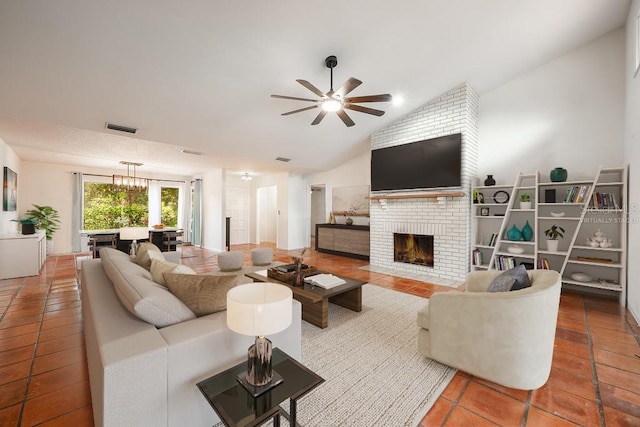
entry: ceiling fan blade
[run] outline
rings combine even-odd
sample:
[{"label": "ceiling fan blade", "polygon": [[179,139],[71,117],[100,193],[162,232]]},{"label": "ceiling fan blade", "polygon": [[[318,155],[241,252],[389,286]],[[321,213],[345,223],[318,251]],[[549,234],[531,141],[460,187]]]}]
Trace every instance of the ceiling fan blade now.
[{"label": "ceiling fan blade", "polygon": [[392,96],[389,94],[382,94],[380,95],[374,95],[354,97],[344,99],[344,102],[351,103],[375,102],[388,102],[392,101]]},{"label": "ceiling fan blade", "polygon": [[296,81],[315,94],[320,97],[323,98],[325,97],[325,94],[308,81],[300,79],[297,79]]},{"label": "ceiling fan blade", "polygon": [[336,111],[336,113],[348,128],[355,125],[355,123],[347,114],[343,109],[339,109],[341,110]]},{"label": "ceiling fan blade", "polygon": [[327,113],[327,111],[323,110],[321,110],[320,113],[319,113],[311,124],[312,125],[316,125],[320,123]]},{"label": "ceiling fan blade", "polygon": [[313,99],[294,97],[288,96],[276,95],[272,94],[271,97],[274,98],[282,99],[297,100],[301,101],[318,102],[318,100],[317,99]]},{"label": "ceiling fan blade", "polygon": [[342,107],[351,110],[369,114],[377,116],[381,116],[385,114],[385,111],[370,108],[357,105],[353,104],[347,104],[345,103]]},{"label": "ceiling fan blade", "polygon": [[318,105],[314,105],[314,106],[307,107],[280,114],[284,116],[285,116],[300,112],[305,111],[316,108],[318,108]]},{"label": "ceiling fan blade", "polygon": [[359,80],[355,78],[351,77],[334,93],[341,98],[343,98],[349,93],[357,87],[363,83]]}]

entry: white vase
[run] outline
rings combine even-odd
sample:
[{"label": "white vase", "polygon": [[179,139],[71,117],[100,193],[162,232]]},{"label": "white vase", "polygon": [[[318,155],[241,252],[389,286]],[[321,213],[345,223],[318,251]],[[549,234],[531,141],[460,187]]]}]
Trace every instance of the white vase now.
[{"label": "white vase", "polygon": [[531,209],[532,207],[532,202],[530,201],[528,202],[520,202],[520,209]]},{"label": "white vase", "polygon": [[547,250],[550,252],[557,252],[558,250],[558,245],[559,241],[557,240],[547,240]]}]

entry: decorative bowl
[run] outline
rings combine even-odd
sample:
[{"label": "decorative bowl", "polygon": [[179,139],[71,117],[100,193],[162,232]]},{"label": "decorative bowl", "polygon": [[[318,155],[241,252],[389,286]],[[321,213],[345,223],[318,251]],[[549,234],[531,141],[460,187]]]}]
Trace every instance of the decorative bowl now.
[{"label": "decorative bowl", "polygon": [[553,217],[558,218],[566,216],[564,212],[555,213],[557,212],[552,212],[549,214]]},{"label": "decorative bowl", "polygon": [[571,279],[581,282],[588,282],[592,280],[592,278],[589,274],[581,272],[576,272],[570,275]]},{"label": "decorative bowl", "polygon": [[517,254],[521,254],[525,251],[524,250],[522,247],[516,246],[509,246],[508,245],[507,250],[510,253]]}]

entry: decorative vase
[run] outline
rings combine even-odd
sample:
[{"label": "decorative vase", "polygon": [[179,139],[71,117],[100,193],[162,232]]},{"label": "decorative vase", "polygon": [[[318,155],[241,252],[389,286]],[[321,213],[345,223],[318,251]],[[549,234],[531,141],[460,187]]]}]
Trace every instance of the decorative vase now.
[{"label": "decorative vase", "polygon": [[557,240],[547,240],[547,250],[550,252],[557,252],[558,250],[558,245],[559,241]]},{"label": "decorative vase", "polygon": [[345,224],[348,225],[352,225],[353,223],[353,219],[349,217],[348,216],[345,220]]},{"label": "decorative vase", "polygon": [[522,236],[523,240],[527,241],[531,241],[533,238],[534,233],[532,228],[527,220],[521,231]]},{"label": "decorative vase", "polygon": [[514,241],[518,241],[522,239],[522,232],[514,225],[507,231],[506,235],[509,240]]},{"label": "decorative vase", "polygon": [[552,182],[565,182],[567,179],[567,170],[561,167],[557,167],[551,171],[550,174],[550,178]]},{"label": "decorative vase", "polygon": [[494,186],[496,183],[495,178],[494,180],[493,175],[487,175],[487,177],[484,181],[484,185],[487,186]]},{"label": "decorative vase", "polygon": [[35,234],[35,224],[27,223],[22,223],[21,226],[21,231],[23,235],[26,235]]},{"label": "decorative vase", "polygon": [[300,263],[296,263],[294,273],[292,277],[292,285],[295,286],[304,286],[304,273],[302,272],[301,265]]}]

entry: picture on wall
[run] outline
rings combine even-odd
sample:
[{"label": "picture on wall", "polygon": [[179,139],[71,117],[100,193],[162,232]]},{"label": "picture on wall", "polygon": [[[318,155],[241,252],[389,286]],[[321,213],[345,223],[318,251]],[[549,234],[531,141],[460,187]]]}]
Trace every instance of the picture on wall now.
[{"label": "picture on wall", "polygon": [[370,188],[367,184],[361,186],[339,187],[332,189],[332,210],[334,215],[345,215],[346,212],[348,216],[369,216],[369,202]]},{"label": "picture on wall", "polygon": [[4,168],[3,181],[3,211],[16,211],[17,203],[17,176],[16,172],[5,166]]}]

